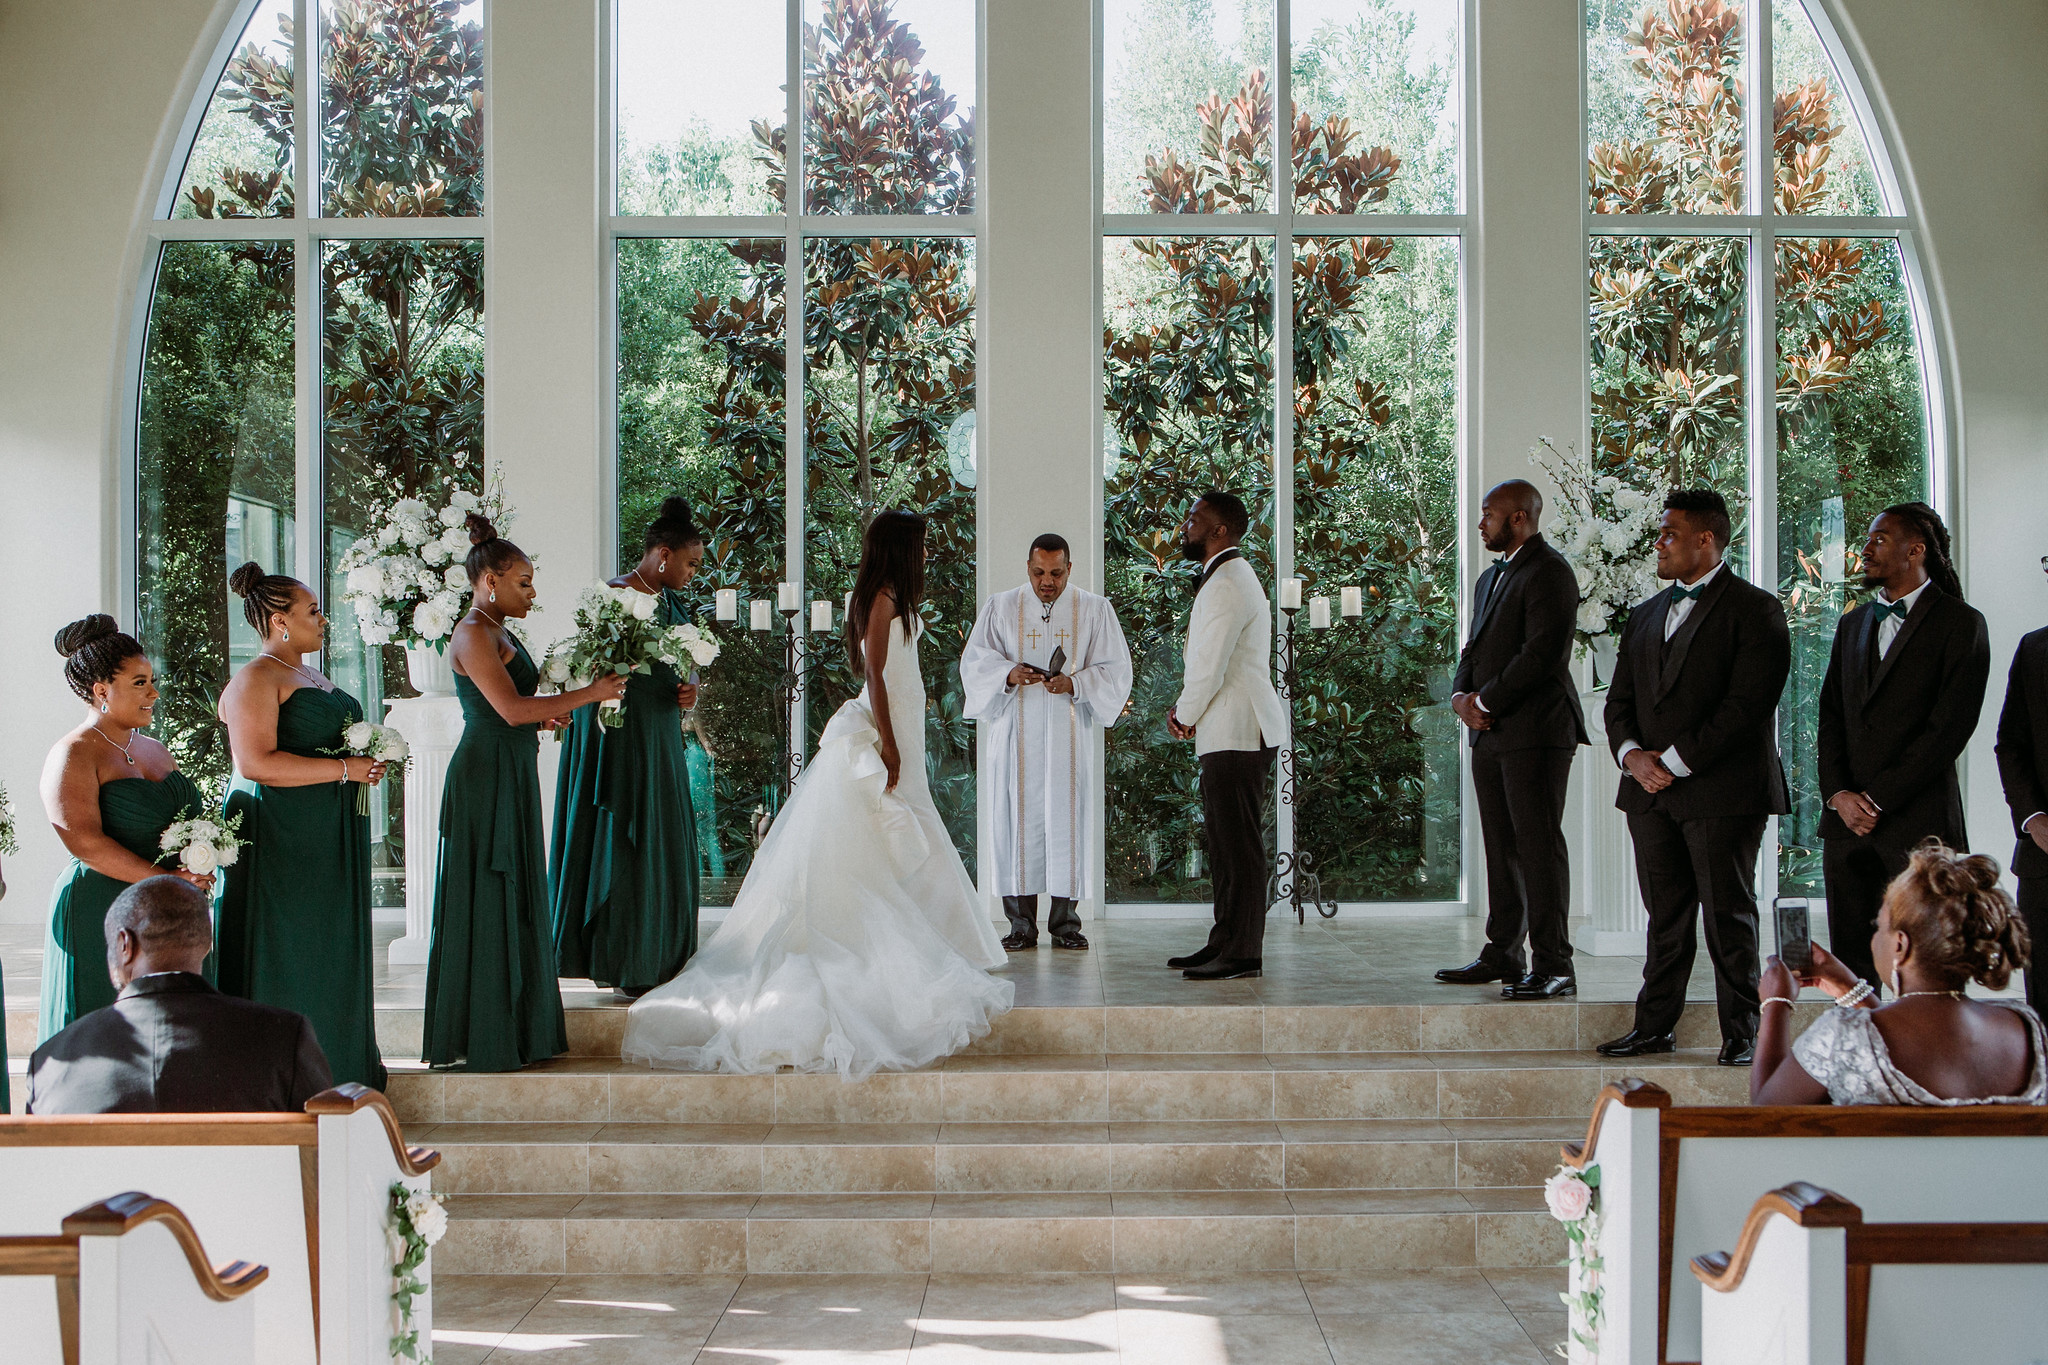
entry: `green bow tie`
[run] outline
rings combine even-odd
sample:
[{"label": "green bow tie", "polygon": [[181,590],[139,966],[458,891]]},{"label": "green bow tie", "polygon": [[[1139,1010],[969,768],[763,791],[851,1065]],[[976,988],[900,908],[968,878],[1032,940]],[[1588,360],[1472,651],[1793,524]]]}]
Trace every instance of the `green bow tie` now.
[{"label": "green bow tie", "polygon": [[1674,583],[1671,590],[1673,605],[1681,601],[1697,600],[1703,593],[1707,585],[1704,580],[1691,587],[1687,587],[1680,584]]},{"label": "green bow tie", "polygon": [[1876,614],[1879,625],[1887,617],[1894,617],[1903,624],[1910,611],[1910,604],[1902,600],[1889,603],[1873,600],[1871,604]]}]

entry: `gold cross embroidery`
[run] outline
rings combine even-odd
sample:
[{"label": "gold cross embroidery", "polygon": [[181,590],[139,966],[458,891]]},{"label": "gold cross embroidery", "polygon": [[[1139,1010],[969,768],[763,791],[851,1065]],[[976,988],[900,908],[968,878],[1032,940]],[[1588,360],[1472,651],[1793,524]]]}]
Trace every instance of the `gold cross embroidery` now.
[{"label": "gold cross embroidery", "polygon": [[1042,636],[1038,629],[1034,628],[1027,632],[1025,637],[1030,643],[1030,647],[1035,651]]},{"label": "gold cross embroidery", "polygon": [[1060,648],[1064,648],[1070,638],[1069,632],[1064,629],[1054,632],[1054,636]]}]

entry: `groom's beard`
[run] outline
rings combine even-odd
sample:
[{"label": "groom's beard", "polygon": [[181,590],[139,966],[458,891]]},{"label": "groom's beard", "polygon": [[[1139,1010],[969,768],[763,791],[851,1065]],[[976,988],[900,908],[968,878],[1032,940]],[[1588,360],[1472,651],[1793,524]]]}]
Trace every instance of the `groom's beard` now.
[{"label": "groom's beard", "polygon": [[1182,548],[1182,552],[1184,559],[1197,564],[1204,563],[1209,557],[1202,542],[1184,541]]}]

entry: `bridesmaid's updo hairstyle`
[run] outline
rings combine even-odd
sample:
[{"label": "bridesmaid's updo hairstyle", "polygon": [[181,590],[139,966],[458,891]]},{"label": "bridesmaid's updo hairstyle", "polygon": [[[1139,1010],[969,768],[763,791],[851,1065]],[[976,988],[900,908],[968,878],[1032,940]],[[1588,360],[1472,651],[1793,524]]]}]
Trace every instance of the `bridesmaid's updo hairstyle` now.
[{"label": "bridesmaid's updo hairstyle", "polygon": [[105,614],[94,614],[63,627],[56,635],[54,642],[57,652],[65,658],[64,672],[67,683],[82,700],[92,702],[94,684],[111,683],[129,661],[144,655],[144,650],[137,640],[121,631],[113,618]]},{"label": "bridesmaid's updo hairstyle", "polygon": [[304,587],[299,581],[287,575],[266,574],[258,563],[251,561],[243,564],[232,573],[229,580],[230,589],[244,601],[244,617],[259,636],[266,639],[271,635],[271,616],[286,614],[291,610],[296,593]]},{"label": "bridesmaid's updo hairstyle", "polygon": [[1958,987],[1972,980],[1992,990],[2005,989],[2015,970],[2026,968],[2030,957],[2029,933],[2011,897],[1999,886],[2000,866],[1989,856],[1958,853],[1931,837],[1912,852],[1908,868],[1891,881],[1887,894],[1892,927],[1908,935],[1915,960],[1923,961],[1930,972]]},{"label": "bridesmaid's updo hairstyle", "polygon": [[489,519],[477,512],[470,512],[465,519],[472,547],[465,560],[465,569],[469,582],[474,586],[486,572],[502,574],[529,558],[515,544],[500,537]]},{"label": "bridesmaid's updo hairstyle", "polygon": [[665,499],[656,518],[647,528],[644,541],[644,550],[664,549],[677,551],[704,540],[703,532],[694,524],[689,504],[682,497],[672,496]]}]

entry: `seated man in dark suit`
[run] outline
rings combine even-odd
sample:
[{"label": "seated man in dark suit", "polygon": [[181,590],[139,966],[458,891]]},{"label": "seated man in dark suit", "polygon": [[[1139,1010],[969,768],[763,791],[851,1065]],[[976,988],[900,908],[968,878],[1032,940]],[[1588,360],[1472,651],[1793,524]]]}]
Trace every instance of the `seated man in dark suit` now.
[{"label": "seated man in dark suit", "polygon": [[33,1114],[300,1111],[308,1099],[332,1086],[331,1071],[309,1021],[295,1012],[222,995],[200,975],[213,940],[208,898],[191,883],[166,874],[133,884],[116,899],[104,920],[110,975],[119,992],[115,1004],[86,1014],[36,1048],[30,1063],[28,1111]]}]

